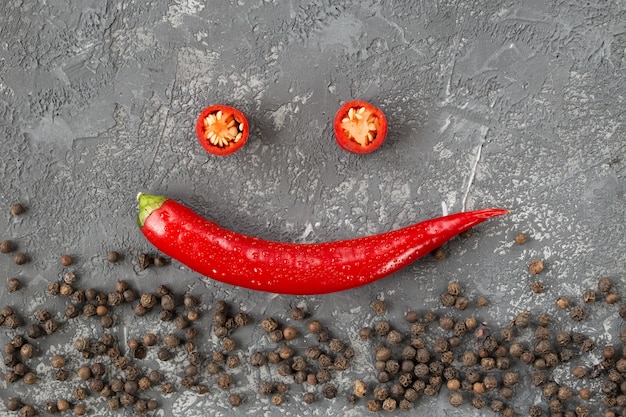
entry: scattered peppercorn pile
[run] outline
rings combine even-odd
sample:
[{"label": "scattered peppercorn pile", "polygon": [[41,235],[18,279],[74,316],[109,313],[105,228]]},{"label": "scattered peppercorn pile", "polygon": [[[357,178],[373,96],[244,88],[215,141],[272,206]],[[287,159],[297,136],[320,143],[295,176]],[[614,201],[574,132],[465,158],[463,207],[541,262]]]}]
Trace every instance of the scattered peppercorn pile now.
[{"label": "scattered peppercorn pile", "polygon": [[[110,413],[143,417],[157,413],[165,400],[182,394],[206,396],[234,407],[257,401],[275,408],[296,400],[308,404],[344,397],[348,404],[373,412],[408,412],[426,398],[445,394],[452,407],[469,407],[508,417],[517,415],[574,417],[626,415],[626,330],[619,335],[620,345],[599,345],[593,336],[557,327],[551,313],[522,311],[510,318],[510,325],[498,329],[480,319],[480,310],[490,305],[487,296],[469,300],[459,282],[450,282],[440,298],[440,307],[431,311],[408,310],[401,320],[388,312],[388,304],[379,298],[370,303],[374,318],[354,335],[333,334],[332,328],[317,320],[307,306],[297,306],[282,315],[255,318],[225,300],[203,300],[199,295],[174,293],[167,285],[157,285],[153,291],[140,293],[125,279],[117,279],[112,288],[82,288],[70,255],[62,255],[59,262],[64,269],[60,279],[49,283],[46,294],[64,306],[61,311],[41,309],[23,314],[11,305],[0,308],[0,323],[4,328],[4,373],[8,391],[16,394],[5,399],[3,408],[22,417],[69,412],[79,415]],[[615,313],[626,321],[626,304],[619,304],[620,297],[610,278],[600,278],[596,288],[585,290],[578,301],[561,295],[554,300],[557,311],[565,311],[572,323],[582,323],[599,303],[615,307]],[[9,239],[0,241],[0,251],[19,266],[29,262],[29,256]],[[90,334],[76,334],[70,344],[51,342],[47,351],[42,350],[41,341],[73,328],[90,329]],[[351,365],[358,356],[373,360],[374,375],[361,375],[349,383],[342,373],[359,374]],[[131,260],[139,270],[169,265],[168,259],[143,253]],[[538,278],[545,268],[541,260],[532,260],[527,269],[535,279],[530,286],[531,293],[541,294],[545,286]],[[23,286],[19,278],[9,277],[6,284],[8,297],[18,297]],[[55,385],[55,399],[32,395],[38,384]],[[256,337],[250,345],[242,344],[238,329],[251,328]],[[124,257],[112,250],[102,257],[115,264]],[[10,209],[12,215],[19,216],[27,209],[17,204]],[[348,341],[359,338],[366,351],[358,351]],[[514,241],[521,246],[528,240],[525,234],[518,234]],[[438,261],[446,258],[441,248],[432,254]],[[521,409],[517,396],[524,391],[525,409]],[[201,319],[211,327],[196,325]]]},{"label": "scattered peppercorn pile", "polygon": [[[475,317],[477,310],[469,308],[472,303],[462,294],[461,285],[452,281],[440,299],[442,309],[421,314],[414,311],[406,312],[404,323],[391,323],[383,318],[387,310],[384,300],[376,300],[371,306],[377,318],[359,331],[359,337],[371,344],[377,373],[371,387],[359,380],[355,381],[353,396],[366,399],[366,407],[371,412],[400,410],[409,411],[418,405],[421,398],[435,396],[444,391],[453,407],[460,407],[465,404],[476,409],[488,409],[497,414],[508,417],[518,415],[584,417],[602,414],[606,417],[626,415],[626,330],[619,335],[622,348],[610,345],[599,348],[593,338],[582,333],[557,329],[550,314],[541,312],[533,316],[529,311],[523,311],[512,318],[509,326],[499,329],[492,328]],[[613,305],[619,298],[610,279],[601,277],[595,289],[587,289],[581,296],[582,305],[572,306],[567,297],[558,297],[556,303],[557,309],[568,309],[568,316],[574,322],[581,322],[586,316],[585,308],[591,309],[598,298]],[[513,404],[518,390],[538,389],[541,399],[526,410],[514,409]],[[575,384],[556,383],[557,369],[565,370],[573,376]],[[489,303],[485,297],[478,297],[476,307],[484,307]],[[616,311],[626,321],[626,304]]]}]

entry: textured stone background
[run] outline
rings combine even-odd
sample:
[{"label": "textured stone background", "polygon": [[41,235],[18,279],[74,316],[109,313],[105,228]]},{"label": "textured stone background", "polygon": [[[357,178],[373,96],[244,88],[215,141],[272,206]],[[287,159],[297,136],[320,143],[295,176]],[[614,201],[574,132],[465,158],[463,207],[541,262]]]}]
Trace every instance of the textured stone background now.
[{"label": "textured stone background", "polygon": [[[255,396],[254,384],[262,375],[239,371],[234,389],[248,398],[242,410],[259,415],[326,415],[328,407],[343,415],[363,415],[364,405],[350,406],[345,399],[355,377],[374,382],[371,347],[357,340],[356,330],[372,321],[369,301],[382,297],[390,304],[388,319],[400,321],[405,310],[438,308],[438,297],[450,279],[461,282],[469,299],[485,294],[492,304],[477,313],[481,319],[502,326],[523,309],[553,312],[563,327],[574,329],[578,326],[553,307],[557,295],[577,296],[604,275],[615,279],[619,290],[626,291],[625,175],[626,7],[620,0],[564,1],[301,1],[66,1],[44,2],[8,0],[0,5],[0,204],[0,238],[14,240],[32,261],[17,267],[8,256],[0,256],[0,275],[20,277],[27,287],[13,295],[0,288],[0,303],[16,307],[25,318],[38,309],[57,305],[45,293],[46,284],[61,276],[60,254],[73,254],[81,286],[109,286],[122,277],[140,291],[152,291],[159,282],[201,296],[208,314],[214,301],[223,297],[255,317],[285,314],[292,305],[304,304],[337,334],[351,339],[357,352],[356,365],[336,379],[340,398],[303,406],[296,386],[288,406],[277,409]],[[290,297],[251,292],[204,280],[175,262],[167,268],[138,271],[132,261],[138,252],[155,252],[135,227],[135,195],[140,191],[167,195],[181,200],[226,227],[265,238],[309,242],[351,237],[388,230],[445,213],[490,206],[509,207],[511,215],[481,225],[469,239],[456,239],[445,247],[449,258],[442,262],[425,259],[387,279],[357,290],[320,297]],[[365,156],[350,155],[336,146],[330,124],[340,104],[354,97],[371,101],[385,112],[391,126],[387,141],[380,150]],[[220,160],[206,154],[196,141],[193,123],[203,107],[217,102],[237,106],[249,116],[252,135],[242,151]],[[171,395],[159,415],[234,415],[219,390],[205,396]],[[589,319],[579,326],[601,343],[617,343],[621,322],[614,308],[604,305],[589,311]],[[65,388],[49,381],[36,388],[0,383],[2,399],[17,393],[39,405]],[[59,349],[77,334],[97,334],[97,326],[78,320],[38,346]],[[423,399],[419,409],[433,416],[469,415],[469,406],[456,410],[442,396]],[[527,264],[534,258],[544,259],[545,294],[532,295]],[[119,337],[155,323],[116,315]],[[523,413],[540,395],[520,388],[515,404]],[[253,329],[239,339],[250,351],[262,345],[261,334]],[[101,259],[110,248],[126,254],[123,262],[112,267]],[[9,216],[8,206],[17,200],[29,208],[21,217]],[[520,230],[529,234],[530,243],[516,247],[512,239]],[[41,375],[49,375],[45,355],[34,362]],[[101,416],[103,404],[95,398],[89,404]],[[209,350],[214,342],[207,330],[205,338]]]}]

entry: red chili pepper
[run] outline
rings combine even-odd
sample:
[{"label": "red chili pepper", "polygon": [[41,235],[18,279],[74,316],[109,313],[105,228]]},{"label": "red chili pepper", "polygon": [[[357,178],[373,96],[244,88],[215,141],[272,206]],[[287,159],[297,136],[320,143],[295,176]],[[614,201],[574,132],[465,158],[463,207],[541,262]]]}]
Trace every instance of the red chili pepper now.
[{"label": "red chili pepper", "polygon": [[394,273],[442,245],[453,237],[491,217],[507,214],[508,210],[496,209],[486,209],[454,214],[426,221],[390,232],[353,239],[322,243],[305,244],[273,242],[233,232],[205,219],[183,205],[166,197],[138,194],[139,207],[138,224],[146,238],[159,250],[184,264],[202,275],[230,284],[260,291],[299,295],[321,294],[344,290],[364,285]]},{"label": "red chili pepper", "polygon": [[242,112],[235,108],[223,105],[213,105],[204,109],[199,116],[196,125],[196,131],[199,142],[204,148],[208,152],[215,155],[224,156],[234,153],[244,145],[248,138],[249,128],[248,122],[245,116]]},{"label": "red chili pepper", "polygon": [[379,109],[366,101],[358,100],[353,100],[344,104],[338,111],[335,116],[334,125],[335,136],[338,143],[344,150],[359,154],[364,154],[369,153],[380,147],[385,139],[387,131],[387,122],[384,113]]}]

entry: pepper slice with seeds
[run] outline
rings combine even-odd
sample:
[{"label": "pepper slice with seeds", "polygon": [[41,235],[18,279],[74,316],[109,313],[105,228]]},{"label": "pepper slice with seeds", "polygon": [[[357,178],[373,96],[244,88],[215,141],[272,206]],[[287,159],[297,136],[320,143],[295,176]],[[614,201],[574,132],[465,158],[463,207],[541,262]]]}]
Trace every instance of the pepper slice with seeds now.
[{"label": "pepper slice with seeds", "polygon": [[387,130],[387,122],[384,113],[379,109],[366,101],[360,100],[353,100],[344,104],[335,115],[334,124],[335,135],[337,142],[343,149],[353,153],[362,154],[369,153],[381,146],[386,136]]},{"label": "pepper slice with seeds", "polygon": [[214,155],[221,156],[225,156],[233,153],[240,149],[245,143],[248,137],[249,127],[248,122],[244,114],[237,109],[229,106],[221,105],[213,105],[204,109],[198,118],[196,125],[196,132],[200,143],[206,151]]}]

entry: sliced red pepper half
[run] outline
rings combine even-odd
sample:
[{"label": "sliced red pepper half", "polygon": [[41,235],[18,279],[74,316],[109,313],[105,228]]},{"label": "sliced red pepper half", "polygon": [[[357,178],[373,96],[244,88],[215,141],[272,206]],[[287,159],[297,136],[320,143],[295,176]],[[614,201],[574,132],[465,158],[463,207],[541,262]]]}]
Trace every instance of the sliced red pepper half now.
[{"label": "sliced red pepper half", "polygon": [[247,141],[249,130],[248,122],[244,114],[238,109],[228,106],[219,104],[206,107],[200,114],[197,120],[196,127],[197,138],[206,151],[214,155],[221,156],[225,156],[233,153],[240,149]]},{"label": "sliced red pepper half", "polygon": [[362,154],[370,153],[381,146],[386,136],[387,130],[387,121],[383,112],[379,109],[366,101],[360,100],[353,100],[344,104],[338,111],[335,116],[334,123],[334,129],[337,142],[343,149],[353,153]]}]

